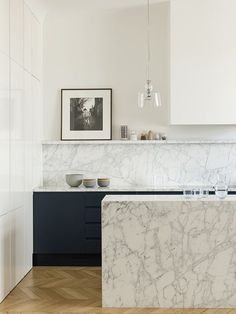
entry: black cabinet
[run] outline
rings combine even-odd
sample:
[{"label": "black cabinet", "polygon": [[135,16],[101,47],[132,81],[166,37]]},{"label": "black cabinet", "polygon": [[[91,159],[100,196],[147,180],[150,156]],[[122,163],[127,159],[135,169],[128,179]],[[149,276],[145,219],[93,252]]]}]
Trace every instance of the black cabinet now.
[{"label": "black cabinet", "polygon": [[107,193],[97,192],[90,192],[86,193],[80,192],[35,192],[33,198],[33,226],[34,230],[33,247],[33,263],[38,266],[49,265],[101,265],[101,202]]},{"label": "black cabinet", "polygon": [[113,194],[125,195],[126,194],[177,194],[173,192],[160,193],[158,192],[114,192],[110,193],[98,192],[35,192],[33,198],[33,226],[34,230],[33,247],[33,264],[38,266],[51,265],[59,266],[60,265],[70,266],[77,265],[101,265],[101,201],[106,195]]},{"label": "black cabinet", "polygon": [[85,253],[85,244],[84,240],[85,234],[85,227],[83,218],[85,214],[84,199],[80,193],[34,193],[34,254],[64,254],[66,253],[75,254]]}]

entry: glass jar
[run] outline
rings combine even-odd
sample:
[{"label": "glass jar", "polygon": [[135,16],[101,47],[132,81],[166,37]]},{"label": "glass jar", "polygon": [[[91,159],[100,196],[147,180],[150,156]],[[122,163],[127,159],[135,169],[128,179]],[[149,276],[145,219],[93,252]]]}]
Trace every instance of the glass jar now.
[{"label": "glass jar", "polygon": [[218,198],[223,199],[227,197],[228,193],[228,185],[226,183],[225,177],[223,175],[219,175],[218,177],[218,181],[215,186],[214,188],[215,190],[215,194]]}]

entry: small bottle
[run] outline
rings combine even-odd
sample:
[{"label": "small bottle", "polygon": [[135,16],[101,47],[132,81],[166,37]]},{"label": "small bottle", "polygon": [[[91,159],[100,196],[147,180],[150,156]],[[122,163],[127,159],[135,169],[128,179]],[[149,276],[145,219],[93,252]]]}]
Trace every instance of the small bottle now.
[{"label": "small bottle", "polygon": [[128,140],[128,126],[126,125],[121,125],[121,140]]},{"label": "small bottle", "polygon": [[133,141],[137,141],[137,135],[135,131],[131,131],[130,136],[130,140]]},{"label": "small bottle", "polygon": [[154,138],[153,132],[150,130],[148,133],[148,140],[153,140]]},{"label": "small bottle", "polygon": [[157,133],[155,135],[155,140],[160,140],[161,138],[160,139],[160,135],[161,134]]}]

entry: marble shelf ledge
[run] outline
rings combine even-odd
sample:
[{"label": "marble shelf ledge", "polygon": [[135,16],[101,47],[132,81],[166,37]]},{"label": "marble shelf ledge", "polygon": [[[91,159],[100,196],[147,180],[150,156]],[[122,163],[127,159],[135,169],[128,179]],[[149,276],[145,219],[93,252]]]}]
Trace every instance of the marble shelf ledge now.
[{"label": "marble shelf ledge", "polygon": [[[102,188],[97,186],[93,188],[86,188],[83,186],[81,186],[77,188],[72,188],[68,186],[45,186],[35,187],[32,192],[159,192],[157,193],[166,192],[182,192],[184,188],[184,186],[179,186],[175,185],[177,186],[111,186],[106,188]],[[201,187],[203,187],[208,188],[210,192],[214,192],[214,188],[212,186],[196,185],[191,185],[186,188],[191,189]],[[236,194],[236,186],[230,186],[228,191],[232,194]]]},{"label": "marble shelf ledge", "polygon": [[166,140],[162,141],[158,140],[139,140],[135,141],[125,140],[106,140],[90,141],[84,140],[86,141],[42,141],[43,146],[44,145],[128,145],[132,144],[137,145],[147,145],[154,144],[158,145],[175,144],[236,144],[236,139],[234,140]]},{"label": "marble shelf ledge", "polygon": [[83,186],[81,186],[77,188],[72,188],[68,186],[56,187],[43,186],[39,187],[35,187],[34,192],[168,192],[180,192],[184,189],[183,188],[179,186],[126,186],[112,186],[105,188],[98,187],[90,188],[86,188]]}]

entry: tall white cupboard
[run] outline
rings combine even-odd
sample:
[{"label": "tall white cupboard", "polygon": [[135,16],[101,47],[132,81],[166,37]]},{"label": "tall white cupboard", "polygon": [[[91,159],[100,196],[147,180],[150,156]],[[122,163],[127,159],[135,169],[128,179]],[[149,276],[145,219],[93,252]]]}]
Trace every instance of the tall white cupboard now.
[{"label": "tall white cupboard", "polygon": [[41,74],[42,26],[32,10],[23,0],[0,0],[0,284],[0,303],[7,295],[26,274],[32,267],[33,232],[32,221],[32,191],[35,185],[41,185],[41,151],[42,117],[41,88]]}]

